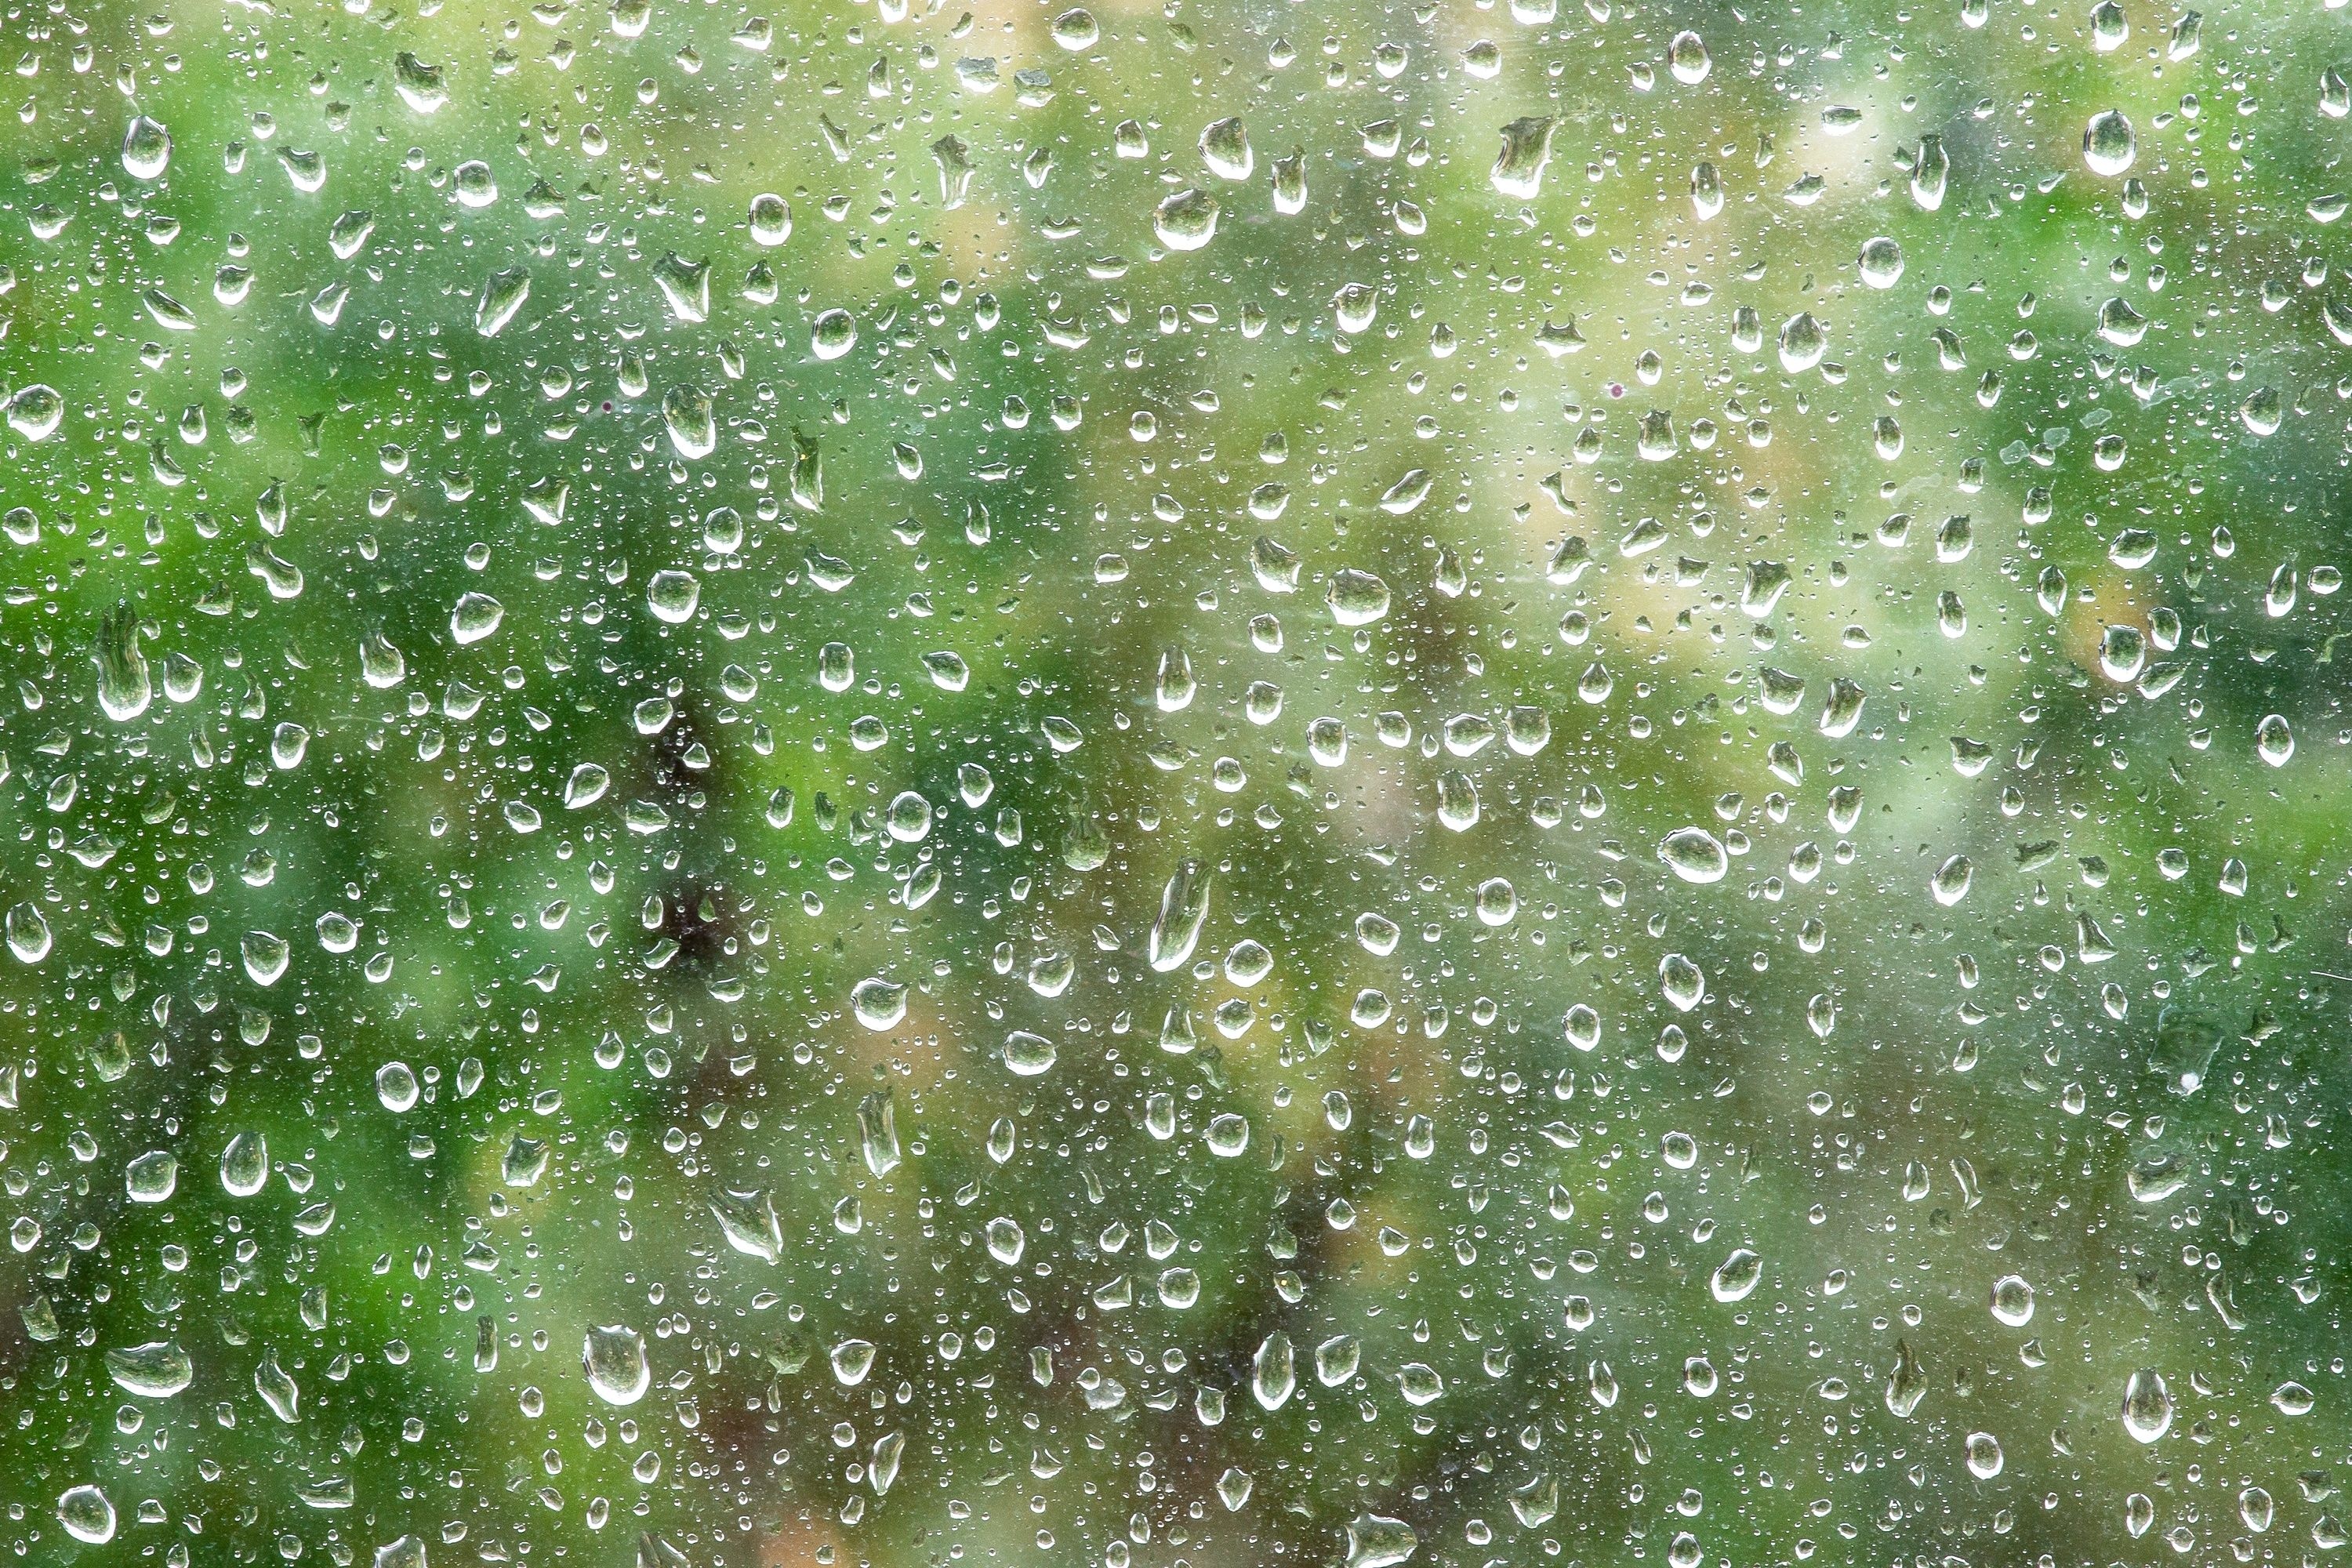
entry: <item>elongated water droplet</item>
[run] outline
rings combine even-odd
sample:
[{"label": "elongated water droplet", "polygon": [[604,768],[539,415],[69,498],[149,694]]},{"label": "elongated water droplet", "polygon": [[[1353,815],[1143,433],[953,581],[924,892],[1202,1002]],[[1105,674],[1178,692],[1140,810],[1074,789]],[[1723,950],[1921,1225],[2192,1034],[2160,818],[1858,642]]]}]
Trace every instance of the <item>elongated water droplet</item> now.
[{"label": "elongated water droplet", "polygon": [[267,1138],[262,1133],[240,1131],[233,1136],[224,1150],[219,1162],[219,1173],[223,1188],[230,1196],[246,1197],[258,1193],[266,1183],[270,1169]]},{"label": "elongated water droplet", "polygon": [[1885,1389],[1885,1404],[1889,1412],[1899,1418],[1909,1418],[1927,1389],[1926,1374],[1905,1339],[1896,1341],[1895,1363]]},{"label": "elongated water droplet", "polygon": [[104,1358],[109,1375],[117,1387],[140,1398],[170,1398],[185,1389],[194,1380],[192,1358],[173,1340],[161,1340],[122,1349],[108,1350]]},{"label": "elongated water droplet", "polygon": [[1680,952],[1670,952],[1662,959],[1658,970],[1661,993],[1666,1001],[1678,1011],[1687,1012],[1696,1007],[1705,995],[1706,981],[1700,966],[1689,957]]},{"label": "elongated water droplet", "polygon": [[1743,1300],[1753,1292],[1762,1278],[1763,1265],[1760,1256],[1750,1248],[1742,1247],[1735,1249],[1715,1271],[1710,1281],[1712,1294],[1717,1301],[1728,1303]]},{"label": "elongated water droplet", "polygon": [[1709,884],[1720,881],[1727,872],[1730,859],[1724,844],[1706,829],[1691,825],[1675,830],[1659,843],[1658,856],[1682,881],[1697,884]]},{"label": "elongated water droplet", "polygon": [[142,114],[134,117],[129,123],[122,142],[121,156],[125,172],[134,179],[152,182],[163,175],[169,164],[173,149],[171,134],[163,124]]},{"label": "elongated water droplet", "polygon": [[605,1403],[618,1406],[631,1405],[642,1399],[651,1384],[651,1373],[643,1335],[631,1327],[620,1324],[588,1328],[583,1338],[583,1366],[593,1392]]},{"label": "elongated water droplet", "polygon": [[1549,161],[1555,121],[1549,116],[1528,116],[1512,121],[1501,128],[1502,147],[1490,172],[1490,180],[1496,192],[1521,200],[1532,200],[1539,193],[1543,174]]},{"label": "elongated water droplet", "polygon": [[2174,1404],[2163,1376],[2153,1369],[2142,1368],[2131,1373],[2126,1388],[2121,1412],[2125,1430],[2136,1440],[2145,1445],[2152,1445],[2167,1434],[2173,1419]]},{"label": "elongated water droplet", "polygon": [[517,265],[493,273],[483,284],[477,300],[475,317],[476,332],[486,338],[497,336],[512,320],[530,296],[530,275],[526,268]]},{"label": "elongated water droplet", "polygon": [[1294,1354],[1292,1342],[1286,1334],[1278,1331],[1265,1337],[1253,1357],[1252,1394],[1261,1408],[1270,1412],[1281,1408],[1290,1398],[1295,1387]]}]

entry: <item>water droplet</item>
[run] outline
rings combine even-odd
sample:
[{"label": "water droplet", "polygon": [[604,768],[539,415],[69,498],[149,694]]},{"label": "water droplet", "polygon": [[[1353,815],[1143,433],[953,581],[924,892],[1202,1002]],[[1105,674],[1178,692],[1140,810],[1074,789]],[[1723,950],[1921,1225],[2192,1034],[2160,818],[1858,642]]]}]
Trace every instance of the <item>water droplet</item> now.
[{"label": "water droplet", "polygon": [[441,68],[425,62],[414,53],[404,50],[396,54],[394,63],[394,84],[399,96],[415,112],[429,116],[446,104],[448,96]]},{"label": "water droplet", "polygon": [[259,1192],[266,1184],[269,1171],[269,1160],[267,1138],[263,1133],[241,1131],[233,1136],[224,1150],[219,1162],[219,1173],[222,1185],[229,1195],[236,1197],[251,1196]]},{"label": "water droplet", "polygon": [[1914,1413],[1927,1389],[1926,1373],[1906,1341],[1897,1338],[1895,1361],[1885,1392],[1885,1404],[1891,1415],[1906,1419]]},{"label": "water droplet", "polygon": [[1819,321],[1809,312],[1801,312],[1787,321],[1780,330],[1778,341],[1779,358],[1785,371],[1793,374],[1811,369],[1821,362],[1827,351],[1827,337]]},{"label": "water droplet", "polygon": [[449,625],[453,639],[462,647],[481,641],[496,632],[503,619],[504,605],[493,596],[478,591],[468,591],[458,599],[452,611]]},{"label": "water droplet", "polygon": [[1704,42],[1697,33],[1686,30],[1677,34],[1669,45],[1668,60],[1670,72],[1676,80],[1685,85],[1696,86],[1704,81],[1711,70],[1711,58]]},{"label": "water droplet", "polygon": [[257,985],[267,987],[274,984],[285,973],[290,960],[291,946],[282,938],[268,931],[255,931],[247,933],[240,939],[240,955],[243,966],[249,979]]},{"label": "water droplet", "polygon": [[2257,753],[2264,763],[2274,768],[2284,766],[2293,756],[2296,745],[2288,722],[2283,715],[2272,712],[2262,719],[2257,727],[2255,739]]},{"label": "water droplet", "polygon": [[2125,1394],[2121,1411],[2124,1428],[2135,1439],[2143,1444],[2154,1444],[2168,1431],[2173,1416],[2173,1401],[2162,1375],[2154,1370],[2143,1368],[2131,1373]]},{"label": "water droplet", "polygon": [[1710,884],[1722,880],[1728,871],[1729,857],[1725,845],[1709,831],[1697,826],[1686,826],[1666,836],[1659,844],[1658,856],[1682,881],[1697,884]]},{"label": "water droplet", "polygon": [[160,178],[167,169],[173,151],[172,137],[163,124],[142,114],[134,116],[126,130],[121,151],[121,163],[126,173],[136,180],[152,181]]},{"label": "water droplet", "polygon": [[1696,1007],[1705,995],[1706,983],[1700,965],[1681,952],[1670,952],[1662,959],[1658,970],[1661,993],[1665,1000],[1678,1011],[1688,1012]]},{"label": "water droplet", "polygon": [[665,392],[661,405],[665,428],[675,451],[680,457],[695,460],[710,455],[717,446],[717,418],[715,404],[709,394],[696,384],[677,384]]},{"label": "water droplet", "polygon": [[1226,1111],[1213,1118],[1204,1131],[1203,1140],[1213,1153],[1224,1158],[1235,1158],[1246,1150],[1250,1136],[1250,1125],[1245,1117]]},{"label": "water droplet", "polygon": [[836,1380],[842,1386],[856,1386],[864,1382],[876,1360],[877,1348],[871,1342],[850,1337],[838,1342],[830,1351],[829,1361]]},{"label": "water droplet", "polygon": [[1902,277],[1906,264],[1902,247],[1895,239],[1881,236],[1866,240],[1859,255],[1857,268],[1861,280],[1874,289],[1890,289]]},{"label": "water droplet", "polygon": [[95,1485],[81,1484],[61,1494],[57,1506],[58,1517],[68,1533],[77,1540],[89,1544],[104,1544],[111,1540],[117,1530],[117,1516],[113,1506],[104,1492]]},{"label": "water droplet", "polygon": [[1008,1070],[1017,1076],[1026,1078],[1041,1076],[1054,1066],[1057,1058],[1057,1049],[1051,1040],[1032,1032],[1014,1030],[1007,1037],[1003,1051],[1003,1060]]},{"label": "water droplet", "polygon": [[1742,1300],[1751,1294],[1760,1281],[1763,1270],[1762,1259],[1750,1248],[1741,1247],[1734,1250],[1715,1271],[1710,1281],[1713,1295],[1717,1301],[1727,1303]]},{"label": "water droplet", "polygon": [[1292,1342],[1286,1334],[1277,1331],[1264,1338],[1253,1357],[1252,1394],[1258,1405],[1268,1412],[1280,1409],[1290,1398],[1295,1387],[1294,1355]]},{"label": "water droplet", "polygon": [[1148,936],[1148,959],[1153,970],[1163,973],[1176,970],[1190,961],[1209,910],[1212,874],[1196,860],[1188,858],[1181,861],[1164,885],[1160,909]]},{"label": "water droplet", "polygon": [[1502,127],[1502,147],[1490,172],[1490,180],[1496,192],[1521,200],[1533,200],[1539,193],[1543,174],[1549,157],[1555,120],[1547,116],[1529,116],[1516,120]]},{"label": "water droplet", "polygon": [[1237,183],[1247,180],[1255,169],[1254,156],[1244,122],[1238,116],[1228,116],[1211,122],[1203,129],[1199,139],[1199,152],[1211,173],[1226,181]]},{"label": "water droplet", "polygon": [[2091,173],[2105,178],[2122,174],[2133,165],[2137,152],[2136,132],[2129,119],[2119,110],[2106,110],[2094,116],[2087,124],[2083,142],[2084,162]]},{"label": "water droplet", "polygon": [[633,1328],[619,1324],[588,1328],[583,1339],[583,1366],[593,1392],[609,1405],[626,1406],[641,1401],[651,1384],[651,1372],[643,1336]]},{"label": "water droplet", "polygon": [[1160,242],[1172,251],[1190,252],[1203,248],[1215,236],[1221,210],[1220,203],[1202,190],[1184,186],[1160,200],[1153,214],[1154,232]]},{"label": "water droplet", "polygon": [[476,300],[475,325],[478,334],[486,338],[497,336],[512,320],[530,296],[530,275],[525,268],[515,266],[494,272],[483,284]]},{"label": "water droplet", "polygon": [[820,362],[830,362],[846,356],[856,346],[859,334],[855,319],[846,310],[833,308],[820,312],[814,320],[811,329],[811,353]]},{"label": "water droplet", "polygon": [[163,1340],[107,1352],[104,1359],[108,1373],[116,1386],[135,1396],[148,1398],[169,1398],[186,1389],[194,1378],[192,1359],[174,1341]]},{"label": "water droplet", "polygon": [[1385,617],[1391,606],[1391,592],[1387,584],[1376,574],[1353,568],[1344,568],[1333,574],[1327,588],[1326,602],[1337,625],[1350,627],[1370,625]]},{"label": "water droplet", "polygon": [[753,197],[749,209],[749,234],[756,245],[771,248],[782,246],[788,241],[793,231],[793,216],[790,204],[784,197],[772,193],[763,193]]},{"label": "water droplet", "polygon": [[28,901],[10,907],[5,918],[6,939],[11,952],[19,962],[28,964],[38,964],[49,952],[53,940],[50,927],[37,908]]},{"label": "water droplet", "polygon": [[870,977],[857,983],[852,993],[852,1006],[857,1020],[868,1029],[878,1032],[891,1029],[904,1018],[908,990],[906,985],[878,977]]},{"label": "water droplet", "polygon": [[382,1065],[374,1076],[374,1083],[379,1102],[388,1110],[396,1114],[404,1113],[416,1104],[421,1095],[421,1086],[413,1069],[404,1061],[394,1060]]},{"label": "water droplet", "polygon": [[175,1191],[178,1164],[175,1156],[165,1149],[142,1153],[131,1161],[125,1170],[126,1193],[131,1201],[141,1204],[158,1204],[167,1201]]},{"label": "water droplet", "polygon": [[22,387],[9,399],[6,408],[6,419],[9,426],[28,441],[40,443],[55,433],[62,421],[65,410],[63,399],[55,389],[46,384],[36,383]]},{"label": "water droplet", "polygon": [[669,624],[682,624],[691,619],[699,602],[700,582],[692,573],[677,570],[656,571],[648,581],[646,594],[647,605],[657,619]]},{"label": "water droplet", "polygon": [[1355,1517],[1347,1526],[1347,1542],[1343,1568],[1393,1568],[1414,1556],[1419,1537],[1412,1525],[1399,1519],[1364,1512]]},{"label": "water droplet", "polygon": [[773,1265],[781,1258],[783,1246],[781,1221],[767,1188],[756,1188],[740,1191],[722,1188],[709,1199],[709,1207],[727,1242],[737,1252]]}]

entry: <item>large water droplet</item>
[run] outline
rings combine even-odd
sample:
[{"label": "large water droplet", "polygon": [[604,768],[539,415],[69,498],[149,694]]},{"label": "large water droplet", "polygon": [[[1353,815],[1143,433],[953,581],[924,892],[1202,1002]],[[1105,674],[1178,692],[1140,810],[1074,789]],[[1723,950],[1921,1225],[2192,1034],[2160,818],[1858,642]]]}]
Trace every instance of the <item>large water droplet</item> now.
[{"label": "large water droplet", "polygon": [[20,962],[29,964],[39,963],[49,952],[53,940],[50,927],[37,908],[28,901],[11,906],[5,917],[6,939],[11,953]]},{"label": "large water droplet", "polygon": [[1502,147],[1490,172],[1490,180],[1496,192],[1521,200],[1531,200],[1539,193],[1543,174],[1549,159],[1555,121],[1548,116],[1530,116],[1513,121],[1502,128]]},{"label": "large water droplet", "polygon": [[1900,245],[1891,237],[1881,236],[1866,240],[1859,255],[1856,269],[1863,282],[1875,289],[1891,289],[1902,277],[1906,265],[1904,253]]},{"label": "large water droplet", "polygon": [[112,1540],[117,1529],[117,1516],[113,1506],[104,1492],[95,1485],[83,1484],[68,1489],[58,1500],[57,1515],[67,1532],[78,1541],[91,1544],[102,1544]]},{"label": "large water droplet", "polygon": [[853,1010],[858,1021],[867,1028],[877,1032],[890,1029],[905,1016],[908,987],[881,977],[870,977],[857,983],[852,993]]},{"label": "large water droplet", "polygon": [[1688,825],[1666,836],[1659,844],[1658,856],[1682,881],[1698,884],[1709,884],[1720,881],[1728,871],[1729,858],[1725,845],[1706,828]]},{"label": "large water droplet", "polygon": [[1196,860],[1188,858],[1181,861],[1164,885],[1160,909],[1148,936],[1148,959],[1154,971],[1167,973],[1179,968],[1191,960],[1208,911],[1213,875]]},{"label": "large water droplet", "polygon": [[169,1150],[145,1152],[129,1162],[125,1169],[126,1195],[134,1203],[152,1205],[167,1201],[175,1191],[178,1165],[177,1159]]},{"label": "large water droplet", "polygon": [[1687,1012],[1696,1007],[1704,997],[1706,985],[1704,974],[1699,965],[1686,955],[1679,952],[1668,952],[1661,961],[1658,971],[1662,995],[1677,1011]]},{"label": "large water droplet", "polygon": [[1711,58],[1704,41],[1696,32],[1686,30],[1677,34],[1670,43],[1668,54],[1669,71],[1676,80],[1685,85],[1696,86],[1706,79],[1711,69]]},{"label": "large water droplet", "polygon": [[1370,573],[1352,568],[1344,568],[1333,574],[1327,588],[1326,601],[1335,622],[1341,626],[1361,626],[1380,621],[1390,612],[1391,590],[1381,578]]},{"label": "large water droplet", "polygon": [[118,1387],[138,1397],[166,1398],[178,1394],[193,1382],[194,1373],[192,1359],[174,1341],[162,1340],[121,1349],[108,1350],[104,1358],[109,1375]]},{"label": "large water droplet", "polygon": [[503,619],[504,605],[493,596],[478,591],[468,591],[460,597],[452,610],[449,625],[453,639],[461,646],[480,642],[496,632]]},{"label": "large water droplet", "polygon": [[2107,110],[2094,116],[2087,124],[2083,142],[2084,163],[2092,174],[2106,178],[2122,174],[2133,165],[2137,152],[2136,132],[2129,119],[2119,110]]},{"label": "large water droplet", "polygon": [[1783,324],[1778,338],[1778,354],[1784,370],[1793,374],[1811,369],[1822,361],[1827,350],[1827,337],[1820,322],[1809,312],[1799,312]]},{"label": "large water droplet", "polygon": [[754,242],[764,247],[779,247],[788,242],[793,229],[793,211],[785,197],[771,193],[762,193],[753,198],[750,207],[749,232]]},{"label": "large water droplet", "polygon": [[1412,1525],[1401,1520],[1365,1512],[1355,1517],[1347,1527],[1347,1544],[1343,1568],[1392,1568],[1412,1559],[1417,1548],[1418,1535]]},{"label": "large water droplet", "polygon": [[2295,743],[2288,721],[2281,714],[2270,713],[2259,721],[2256,731],[2256,750],[2262,761],[2273,767],[2281,767],[2294,755]]},{"label": "large water droplet", "polygon": [[837,1342],[829,1353],[830,1364],[837,1382],[844,1386],[856,1386],[865,1381],[876,1359],[877,1348],[871,1342],[861,1339],[850,1338]]},{"label": "large water droplet", "polygon": [[646,595],[648,606],[656,618],[669,624],[682,624],[692,618],[699,601],[700,583],[689,571],[666,570],[655,573],[648,582]]},{"label": "large water droplet", "polygon": [[1251,1394],[1258,1405],[1267,1412],[1277,1410],[1290,1399],[1295,1387],[1294,1352],[1292,1342],[1286,1334],[1278,1331],[1265,1337],[1253,1358]]},{"label": "large water droplet", "polygon": [[1003,1049],[1003,1059],[1008,1071],[1024,1078],[1041,1076],[1054,1066],[1057,1058],[1056,1047],[1049,1038],[1028,1031],[1015,1030],[1007,1037]]},{"label": "large water droplet", "polygon": [[142,114],[133,117],[125,132],[121,154],[124,171],[136,180],[150,181],[159,178],[168,167],[173,149],[172,137],[163,124]]},{"label": "large water droplet", "polygon": [[2154,1444],[2168,1432],[2173,1419],[2173,1402],[2162,1375],[2155,1370],[2143,1368],[2130,1373],[2120,1413],[2126,1432],[2141,1444]]},{"label": "large water droplet", "polygon": [[45,440],[58,430],[65,411],[63,399],[55,389],[46,384],[36,383],[21,387],[9,400],[5,410],[8,426],[26,439],[37,443]]},{"label": "large water droplet", "polygon": [[1735,1249],[1714,1272],[1710,1282],[1712,1294],[1718,1302],[1731,1303],[1745,1300],[1757,1287],[1762,1278],[1763,1267],[1761,1257],[1752,1249],[1741,1247]]},{"label": "large water droplet", "polygon": [[257,1132],[240,1131],[232,1137],[220,1156],[219,1172],[222,1185],[229,1195],[238,1197],[251,1196],[259,1192],[267,1181],[269,1171],[269,1158],[266,1135]]},{"label": "large water droplet", "polygon": [[633,1328],[619,1324],[588,1328],[583,1339],[583,1365],[593,1392],[605,1403],[618,1406],[630,1405],[641,1400],[650,1386],[651,1373],[643,1336]]},{"label": "large water droplet", "polygon": [[1202,249],[1215,236],[1221,211],[1220,204],[1203,191],[1186,186],[1163,198],[1153,212],[1154,235],[1171,251],[1189,252]]}]

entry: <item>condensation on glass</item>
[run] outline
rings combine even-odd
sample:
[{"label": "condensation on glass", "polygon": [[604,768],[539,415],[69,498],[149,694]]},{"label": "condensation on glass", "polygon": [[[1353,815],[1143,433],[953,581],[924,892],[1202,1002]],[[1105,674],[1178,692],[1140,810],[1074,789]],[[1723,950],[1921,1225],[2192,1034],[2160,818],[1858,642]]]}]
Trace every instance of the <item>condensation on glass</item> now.
[{"label": "condensation on glass", "polygon": [[2347,810],[2340,589],[2352,291],[2338,277],[2352,47],[2327,5],[1541,0],[939,4],[159,4],[0,17],[17,77],[0,166],[0,908],[1,1542],[28,1563],[1150,1565],[2319,1563],[2348,1539],[2342,1300]]}]

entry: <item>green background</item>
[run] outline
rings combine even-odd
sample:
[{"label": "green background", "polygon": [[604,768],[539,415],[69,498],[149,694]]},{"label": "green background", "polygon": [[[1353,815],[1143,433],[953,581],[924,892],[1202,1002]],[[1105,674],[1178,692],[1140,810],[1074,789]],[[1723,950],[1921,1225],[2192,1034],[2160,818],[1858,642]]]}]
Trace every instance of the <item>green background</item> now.
[{"label": "green background", "polygon": [[[1087,28],[1048,8],[383,5],[15,10],[18,84],[0,183],[6,563],[0,1202],[0,1535],[30,1562],[359,1560],[412,1536],[435,1562],[1327,1563],[1403,1540],[1433,1563],[2291,1560],[2338,1547],[2347,1436],[2341,1342],[2347,741],[2336,655],[2347,364],[2327,322],[2346,124],[2328,111],[2341,17],[2315,6],[1739,5],[1104,5]],[[643,1339],[651,1388],[615,1406],[583,1373],[583,1338],[614,1324]],[[1208,907],[1190,963],[1150,963],[1165,889],[1189,861]],[[194,1382],[167,1398],[117,1387],[106,1353],[163,1340],[185,1351]],[[1552,121],[1532,196],[1491,177],[1506,124]],[[1154,211],[1189,188],[1219,204],[1206,245],[1169,250]],[[2085,124],[2111,109],[2137,128],[2127,177],[2084,165]],[[1687,881],[1659,847],[1691,826],[1727,847],[1720,880]],[[2143,1368],[2165,1380],[2170,1426],[2142,1443],[2121,1413]],[[58,1499],[94,1484],[112,1503],[112,1541],[74,1541]],[[268,1185],[237,1197],[218,1173],[236,1135],[267,1137]],[[1223,179],[1199,143],[1227,115],[1246,126],[1254,169]],[[166,170],[125,167],[134,114],[169,127]],[[485,289],[520,268],[529,298],[484,336]],[[165,1201],[131,1201],[133,1160],[176,1157]],[[1940,206],[1914,194],[1927,135],[1950,164]],[[2030,1323],[1988,1310],[2007,1275],[2034,1288]],[[1740,1248],[1761,1268],[1751,1295],[1710,1289]],[[1856,259],[1881,237],[1906,260],[1883,289]],[[761,193],[789,201],[790,237],[751,232]],[[1780,346],[1801,314],[1826,334],[1817,364]],[[1277,210],[1275,161],[1297,156],[1304,205]],[[1357,1370],[1321,1383],[1317,1349],[1346,1335]],[[1704,977],[1685,1011],[1661,975],[1677,954]],[[1839,680],[1864,698],[1850,731],[1821,721]],[[299,1389],[285,1421],[256,1379],[273,1363]],[[1281,1335],[1297,1390],[1253,1390]],[[461,644],[466,595],[504,613]]]}]

